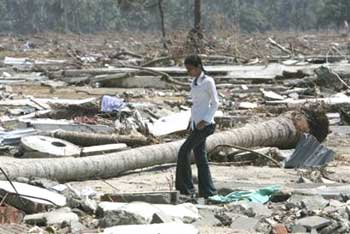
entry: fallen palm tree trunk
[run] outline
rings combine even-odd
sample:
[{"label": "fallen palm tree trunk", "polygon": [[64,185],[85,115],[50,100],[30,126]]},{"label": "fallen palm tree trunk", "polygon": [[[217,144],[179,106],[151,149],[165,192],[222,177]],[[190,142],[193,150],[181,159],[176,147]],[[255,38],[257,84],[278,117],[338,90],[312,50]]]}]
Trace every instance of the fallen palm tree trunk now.
[{"label": "fallen palm tree trunk", "polygon": [[[100,178],[115,177],[126,171],[157,165],[176,162],[177,157],[177,153],[183,141],[182,140],[174,142],[141,147],[121,152],[83,158],[39,159],[14,159],[1,163],[1,168],[7,173],[10,178],[23,177],[37,177],[48,178],[60,181],[84,180],[94,178]],[[256,124],[247,125],[244,127],[214,134],[207,139],[207,147],[209,151],[219,145],[235,145],[244,147],[267,146],[272,146],[284,148],[293,147],[296,145],[300,137],[300,129],[304,131],[308,131],[316,136],[318,140],[322,141],[327,135],[328,131],[328,121],[324,114],[319,115],[309,114],[304,115],[300,114],[294,115],[291,114],[272,119],[268,121]]]},{"label": "fallen palm tree trunk", "polygon": [[52,137],[59,138],[81,146],[90,146],[110,144],[117,143],[124,143],[130,146],[139,146],[148,145],[153,143],[144,136],[127,136],[112,134],[103,134],[89,133],[69,131],[60,130],[52,133]]}]

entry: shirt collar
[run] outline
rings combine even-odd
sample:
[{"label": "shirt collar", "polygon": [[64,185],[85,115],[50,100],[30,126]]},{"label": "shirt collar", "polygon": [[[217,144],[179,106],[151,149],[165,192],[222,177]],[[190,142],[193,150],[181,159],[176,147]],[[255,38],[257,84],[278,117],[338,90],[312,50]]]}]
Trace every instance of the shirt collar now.
[{"label": "shirt collar", "polygon": [[202,71],[200,75],[199,74],[198,78],[195,78],[193,79],[193,83],[194,85],[194,81],[197,79],[197,85],[201,83],[205,77],[205,75],[203,71]]},{"label": "shirt collar", "polygon": [[198,76],[198,80],[203,80],[205,75],[203,71],[202,71],[199,77]]}]

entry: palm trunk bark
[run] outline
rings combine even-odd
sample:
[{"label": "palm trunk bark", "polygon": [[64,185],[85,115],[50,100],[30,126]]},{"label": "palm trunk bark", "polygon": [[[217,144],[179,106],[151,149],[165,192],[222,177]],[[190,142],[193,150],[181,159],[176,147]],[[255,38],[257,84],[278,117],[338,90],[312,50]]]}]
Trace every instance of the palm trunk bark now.
[{"label": "palm trunk bark", "polygon": [[114,134],[103,134],[89,133],[69,131],[60,130],[53,133],[50,135],[53,137],[65,140],[77,145],[82,146],[90,146],[108,144],[120,143],[124,143],[131,147],[148,145],[152,142],[145,137],[141,136],[125,136]]},{"label": "palm trunk bark", "polygon": [[[178,150],[183,142],[182,140],[175,142],[146,146],[120,152],[82,158],[36,159],[23,159],[1,160],[1,168],[13,179],[17,177],[38,177],[47,178],[60,181],[60,182],[78,180],[83,180],[95,178],[105,178],[117,176],[127,171],[157,165],[176,162]],[[209,151],[215,147],[223,144],[236,145],[244,147],[267,146],[272,146],[286,148],[295,146],[298,141],[300,132],[295,128],[293,117],[281,116],[262,123],[254,124],[249,124],[244,127],[214,134],[207,139],[207,150]]]}]

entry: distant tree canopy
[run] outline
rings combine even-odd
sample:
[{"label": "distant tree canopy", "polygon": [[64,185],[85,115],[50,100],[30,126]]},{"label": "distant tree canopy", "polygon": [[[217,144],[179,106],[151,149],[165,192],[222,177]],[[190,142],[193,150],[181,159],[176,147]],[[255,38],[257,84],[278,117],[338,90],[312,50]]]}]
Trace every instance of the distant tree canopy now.
[{"label": "distant tree canopy", "polygon": [[[32,33],[50,31],[58,32],[91,33],[102,31],[111,31],[140,30],[145,31],[160,30],[158,0],[0,0],[0,33]],[[216,1],[202,0],[202,25],[205,31],[222,30],[232,31],[251,32],[273,30],[303,30],[336,29],[346,20],[350,22],[350,0],[224,0]],[[190,29],[193,25],[194,0],[168,0],[163,2],[164,17],[167,30]]]}]

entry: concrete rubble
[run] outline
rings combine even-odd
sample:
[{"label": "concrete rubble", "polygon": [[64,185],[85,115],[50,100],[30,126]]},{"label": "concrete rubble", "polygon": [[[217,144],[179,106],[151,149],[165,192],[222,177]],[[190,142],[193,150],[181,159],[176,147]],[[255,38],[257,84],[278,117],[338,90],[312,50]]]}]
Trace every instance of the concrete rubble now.
[{"label": "concrete rubble", "polygon": [[[200,55],[205,62],[206,71],[215,79],[221,106],[215,116],[217,131],[207,139],[208,155],[214,181],[220,195],[225,196],[233,192],[241,196],[235,201],[183,196],[174,190],[177,151],[186,135],[191,105],[188,89],[190,80],[184,67],[182,55],[175,59],[169,52],[169,57],[162,57],[159,48],[146,49],[144,40],[128,50],[141,53],[125,53],[121,56],[112,56],[110,49],[94,48],[105,43],[99,38],[88,41],[67,38],[70,44],[83,48],[87,55],[69,56],[67,45],[59,41],[52,58],[42,55],[41,48],[30,54],[7,51],[6,56],[0,56],[0,172],[0,214],[5,217],[1,221],[0,233],[102,233],[106,234],[127,233],[163,234],[176,233],[196,234],[203,233],[261,233],[274,234],[297,233],[350,233],[350,206],[349,153],[350,95],[349,88],[350,66],[346,56],[326,55],[323,47],[328,43],[323,37],[309,42],[311,50],[307,50],[304,55],[295,53],[287,48],[289,38],[277,39],[268,35],[264,38],[240,38],[242,45],[252,40],[264,45],[245,60],[224,55],[211,54],[210,50]],[[259,199],[251,196],[265,196],[263,188],[275,185],[279,190],[268,196],[267,202],[258,203]],[[349,43],[337,37],[340,49],[346,54]],[[89,56],[87,50],[102,50],[97,57]],[[265,59],[253,57],[262,51],[265,55]],[[106,43],[125,43],[106,39]],[[198,178],[194,175],[194,183],[198,184]],[[54,56],[59,50],[62,56]]]}]

